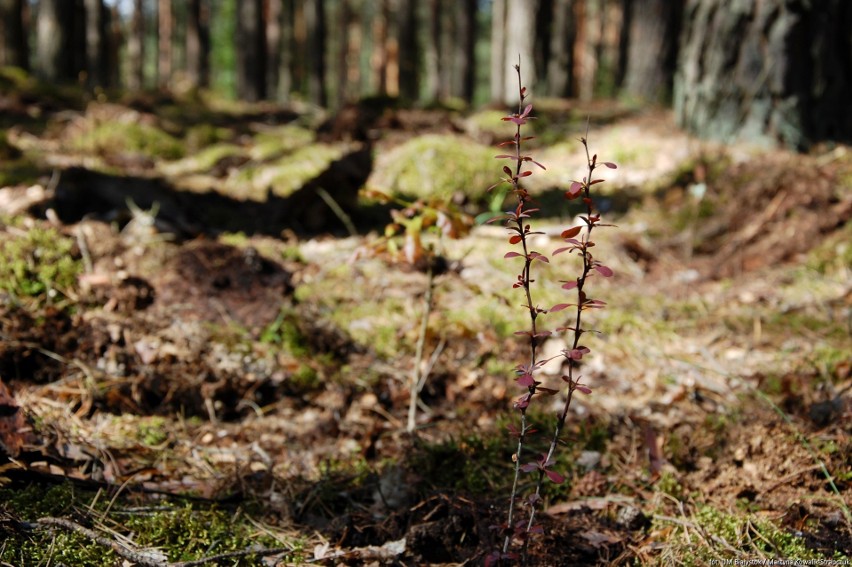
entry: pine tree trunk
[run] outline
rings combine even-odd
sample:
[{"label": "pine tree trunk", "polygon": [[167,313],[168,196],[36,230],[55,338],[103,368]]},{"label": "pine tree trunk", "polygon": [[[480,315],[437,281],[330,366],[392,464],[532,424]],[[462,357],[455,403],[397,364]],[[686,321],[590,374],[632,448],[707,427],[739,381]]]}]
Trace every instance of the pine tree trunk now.
[{"label": "pine tree trunk", "polygon": [[442,0],[428,0],[429,28],[428,39],[425,51],[427,92],[428,90],[430,100],[437,101],[441,99],[441,71],[442,67],[441,54],[441,32]]},{"label": "pine tree trunk", "polygon": [[724,0],[689,0],[685,10],[679,69],[675,79],[675,111],[679,125],[702,137],[724,140],[744,140],[768,144],[780,143],[800,151],[821,140],[852,140],[852,114],[848,111],[852,96],[852,4],[845,0],[824,0],[820,2],[795,2],[784,0],[767,0],[757,3],[740,1],[732,6]]},{"label": "pine tree trunk", "polygon": [[492,102],[502,102],[504,94],[504,86],[505,68],[507,64],[504,50],[505,38],[506,14],[506,4],[507,0],[492,0],[491,46],[490,69],[490,97]]},{"label": "pine tree trunk", "polygon": [[457,0],[455,5],[456,17],[456,32],[453,37],[455,50],[454,63],[455,78],[453,82],[455,86],[454,95],[458,96],[468,103],[472,102],[474,93],[475,75],[475,54],[477,7],[477,0]]},{"label": "pine tree trunk", "polygon": [[143,0],[133,0],[134,7],[131,20],[130,32],[127,43],[128,72],[127,79],[128,90],[135,91],[144,87],[144,65],[145,21],[143,9]]},{"label": "pine tree trunk", "polygon": [[419,0],[399,0],[398,16],[399,22],[397,29],[399,50],[399,77],[400,97],[409,102],[415,102],[419,97],[419,47],[417,34],[419,29],[417,16]]},{"label": "pine tree trunk", "polygon": [[28,69],[28,49],[23,19],[24,0],[0,0],[0,36],[2,40],[0,44],[0,65],[16,66],[24,69]]},{"label": "pine tree trunk", "polygon": [[326,34],[326,22],[324,0],[305,0],[305,17],[307,36],[308,73],[308,90],[309,100],[315,104],[323,107],[327,105],[326,65],[325,60]]},{"label": "pine tree trunk", "polygon": [[237,60],[237,94],[240,99],[250,102],[255,102],[266,97],[266,68],[265,61],[266,51],[265,30],[263,21],[262,0],[243,0],[238,2],[236,44]]},{"label": "pine tree trunk", "polygon": [[623,93],[636,100],[657,103],[665,103],[670,100],[677,57],[678,41],[683,5],[682,0],[632,0],[626,13],[627,39],[627,65]]},{"label": "pine tree trunk", "polygon": [[209,36],[208,9],[202,0],[188,0],[187,5],[186,34],[186,69],[187,79],[193,88],[209,86],[209,51],[210,47]]},{"label": "pine tree trunk", "polygon": [[87,83],[89,87],[106,86],[108,73],[107,68],[105,8],[102,0],[85,0],[86,20],[86,59]]},{"label": "pine tree trunk", "polygon": [[505,55],[505,63],[503,71],[503,92],[502,99],[505,104],[516,104],[518,99],[518,78],[514,68],[520,61],[523,83],[530,92],[534,91],[536,80],[534,57],[535,16],[538,2],[534,0],[508,0],[508,6],[506,22]]},{"label": "pine tree trunk", "polygon": [[573,75],[573,53],[576,31],[573,10],[574,0],[554,0],[549,55],[547,70],[547,95],[555,97],[572,97],[574,84]]},{"label": "pine tree trunk", "polygon": [[171,0],[158,0],[158,48],[157,71],[157,78],[158,86],[162,89],[168,89],[170,85],[172,73],[172,50],[173,18]]},{"label": "pine tree trunk", "polygon": [[52,82],[61,82],[70,81],[75,78],[71,36],[74,26],[74,5],[64,0],[41,0],[38,14],[37,29],[37,71],[41,79]]}]

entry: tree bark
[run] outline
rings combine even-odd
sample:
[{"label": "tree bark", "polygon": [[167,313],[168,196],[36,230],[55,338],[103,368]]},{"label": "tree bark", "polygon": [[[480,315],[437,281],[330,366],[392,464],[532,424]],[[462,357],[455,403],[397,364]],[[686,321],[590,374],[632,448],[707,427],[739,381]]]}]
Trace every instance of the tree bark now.
[{"label": "tree bark", "polygon": [[24,26],[24,0],[0,0],[0,36],[2,40],[0,44],[0,65],[16,66],[24,69],[28,69],[28,48]]},{"label": "tree bark", "polygon": [[188,0],[187,5],[186,36],[186,69],[187,79],[193,88],[209,86],[209,52],[210,48],[209,29],[209,15],[208,8],[202,0]]},{"label": "tree bark", "polygon": [[506,62],[505,43],[506,9],[506,0],[493,0],[492,5],[491,40],[490,73],[490,97],[493,102],[502,102],[504,93],[504,82]]},{"label": "tree bark", "polygon": [[852,96],[852,4],[844,0],[825,0],[818,2],[775,0],[730,3],[724,0],[689,0],[685,9],[680,59],[674,90],[675,114],[680,125],[699,136],[727,141],[744,140],[772,145],[779,143],[801,151],[820,140],[852,140],[852,114],[848,111]]},{"label": "tree bark", "polygon": [[419,97],[419,58],[420,54],[418,38],[419,25],[417,19],[419,0],[399,0],[397,33],[399,49],[399,77],[400,97],[409,102],[415,102]]},{"label": "tree bark", "polygon": [[267,90],[272,97],[277,98],[281,67],[282,41],[282,30],[284,7],[284,0],[268,0],[267,5],[266,32],[266,74]]},{"label": "tree bark", "polygon": [[428,94],[430,101],[437,101],[441,99],[441,72],[443,64],[441,57],[441,32],[442,0],[428,0],[428,19],[429,27],[428,40],[426,44],[425,54],[426,68],[426,81]]},{"label": "tree bark", "polygon": [[307,34],[308,88],[309,100],[319,106],[325,107],[327,103],[326,66],[325,58],[326,38],[326,21],[324,0],[305,0],[305,25]]},{"label": "tree bark", "polygon": [[240,99],[251,102],[255,102],[266,97],[266,68],[265,61],[266,51],[265,30],[263,22],[262,0],[243,0],[238,2],[236,44],[237,59],[237,94]]},{"label": "tree bark", "polygon": [[574,81],[573,71],[574,63],[573,53],[576,31],[573,10],[574,0],[555,0],[553,5],[552,24],[550,36],[549,58],[547,68],[547,95],[555,97],[569,97],[573,95]]},{"label": "tree bark", "polygon": [[461,98],[469,104],[473,99],[475,80],[475,56],[477,5],[477,0],[457,0],[455,7],[456,32],[454,36],[454,64],[455,78],[453,82],[455,88],[453,94]]},{"label": "tree bark", "polygon": [[666,103],[671,100],[671,94],[677,57],[679,29],[683,7],[683,0],[632,0],[626,13],[627,37],[627,65],[623,91],[628,97],[641,101],[656,103]]},{"label": "tree bark", "polygon": [[170,0],[158,0],[158,41],[157,78],[158,86],[162,89],[168,89],[171,81],[172,71],[172,46],[173,24],[172,4]]},{"label": "tree bark", "polygon": [[86,60],[87,84],[90,88],[106,86],[108,80],[106,44],[106,11],[102,0],[85,0],[86,22]]},{"label": "tree bark", "polygon": [[131,20],[130,33],[128,38],[127,47],[128,66],[127,85],[129,90],[134,91],[138,90],[144,87],[144,65],[145,21],[143,0],[134,0],[133,5],[134,6]]},{"label": "tree bark", "polygon": [[283,4],[280,25],[279,60],[278,82],[276,88],[276,97],[279,102],[288,102],[294,83],[292,66],[294,47],[294,21],[295,15],[292,2],[286,0]]},{"label": "tree bark", "polygon": [[506,104],[512,105],[518,103],[518,78],[513,66],[520,62],[523,83],[531,93],[534,89],[536,82],[534,55],[535,16],[538,2],[534,0],[508,0],[506,24],[505,51],[505,65],[502,73],[503,79],[503,88],[502,101]]},{"label": "tree bark", "polygon": [[74,5],[63,0],[41,0],[38,13],[37,30],[37,73],[44,80],[52,82],[63,82],[75,80],[72,49],[71,33],[73,33]]}]

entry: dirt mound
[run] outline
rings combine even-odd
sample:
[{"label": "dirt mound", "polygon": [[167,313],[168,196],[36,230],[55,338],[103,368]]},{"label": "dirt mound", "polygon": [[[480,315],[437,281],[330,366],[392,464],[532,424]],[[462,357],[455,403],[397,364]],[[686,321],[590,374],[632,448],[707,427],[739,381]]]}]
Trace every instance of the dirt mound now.
[{"label": "dirt mound", "polygon": [[[705,203],[698,203],[708,218],[697,225],[695,237],[696,268],[705,275],[715,278],[729,277],[793,259],[798,255],[809,251],[831,233],[843,227],[852,217],[852,198],[848,178],[850,166],[842,160],[830,160],[786,153],[771,153],[727,168],[715,178],[706,181]],[[701,191],[703,180],[699,177],[693,187]]]}]

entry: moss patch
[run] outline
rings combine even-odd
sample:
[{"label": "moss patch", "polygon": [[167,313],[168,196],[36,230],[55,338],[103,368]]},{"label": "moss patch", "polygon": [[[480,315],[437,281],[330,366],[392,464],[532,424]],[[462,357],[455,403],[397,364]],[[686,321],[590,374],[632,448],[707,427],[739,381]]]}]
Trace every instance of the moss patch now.
[{"label": "moss patch", "polygon": [[485,200],[488,188],[496,182],[499,174],[499,167],[494,157],[496,150],[462,137],[449,135],[427,135],[415,138],[379,157],[373,174],[368,181],[368,185],[384,192],[416,198],[449,198],[456,193],[461,193],[469,199],[479,202]]},{"label": "moss patch", "polygon": [[0,288],[17,297],[34,297],[46,301],[76,286],[76,279],[83,269],[81,263],[76,257],[76,245],[73,240],[62,235],[51,227],[37,225],[24,232],[7,232],[0,241]]}]

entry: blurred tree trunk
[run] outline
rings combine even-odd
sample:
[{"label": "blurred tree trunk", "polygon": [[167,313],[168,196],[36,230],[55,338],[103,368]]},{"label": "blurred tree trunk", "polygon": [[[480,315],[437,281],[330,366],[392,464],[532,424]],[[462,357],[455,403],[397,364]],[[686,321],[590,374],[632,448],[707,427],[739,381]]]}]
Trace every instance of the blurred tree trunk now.
[{"label": "blurred tree trunk", "polygon": [[505,36],[506,0],[493,0],[492,8],[490,70],[490,97],[493,102],[502,102],[504,93],[504,86],[505,66],[507,65],[504,48]]},{"label": "blurred tree trunk", "polygon": [[209,23],[209,12],[206,3],[201,0],[188,0],[187,5],[186,36],[186,71],[188,81],[193,88],[209,86],[209,56],[210,46]]},{"label": "blurred tree trunk", "polygon": [[286,0],[283,3],[280,24],[279,56],[278,63],[279,69],[277,75],[278,82],[275,88],[275,96],[278,101],[283,102],[289,101],[294,83],[292,66],[294,49],[294,24],[295,14],[293,2]]},{"label": "blurred tree trunk", "polygon": [[28,69],[28,48],[26,35],[24,27],[24,0],[0,0],[0,36],[2,40],[0,44],[0,65],[8,65]]},{"label": "blurred tree trunk", "polygon": [[106,10],[102,0],[85,0],[86,34],[86,60],[87,84],[90,88],[107,86],[108,78],[106,45],[107,41],[106,32]]},{"label": "blurred tree trunk", "polygon": [[627,46],[626,52],[627,62],[623,93],[636,100],[657,103],[665,103],[671,100],[671,94],[677,57],[678,41],[683,5],[682,0],[631,0],[626,12]]},{"label": "blurred tree trunk", "polygon": [[460,97],[468,103],[472,102],[475,82],[475,49],[477,26],[477,0],[457,0],[455,4],[455,18],[456,30],[453,36],[454,52],[454,71],[455,77],[453,81],[454,89],[453,95]]},{"label": "blurred tree trunk", "polygon": [[429,26],[425,51],[426,73],[426,81],[428,96],[431,101],[439,101],[442,97],[442,73],[443,61],[441,60],[442,0],[428,0],[428,22]]},{"label": "blurred tree trunk", "polygon": [[237,3],[237,7],[236,62],[237,94],[240,99],[251,102],[255,102],[266,97],[266,67],[265,62],[266,50],[265,31],[263,19],[263,0],[243,0]]},{"label": "blurred tree trunk", "polygon": [[127,85],[129,90],[134,91],[138,90],[144,87],[145,20],[143,0],[134,0],[130,31],[127,44],[128,71]]},{"label": "blurred tree trunk", "polygon": [[573,12],[574,0],[553,0],[552,25],[550,33],[549,59],[547,63],[547,95],[555,97],[572,97],[574,86],[574,78],[573,73],[574,61],[573,52],[576,35],[575,20]]},{"label": "blurred tree trunk", "polygon": [[106,54],[107,84],[111,86],[119,86],[121,83],[121,62],[120,53],[125,41],[121,15],[117,5],[113,5],[107,12],[106,25],[107,31]]},{"label": "blurred tree trunk", "polygon": [[419,97],[419,88],[420,54],[418,38],[419,27],[417,19],[419,0],[399,0],[398,13],[398,24],[397,31],[399,51],[399,79],[400,95],[406,102],[415,102]]},{"label": "blurred tree trunk", "polygon": [[389,0],[380,0],[377,3],[377,9],[372,22],[372,32],[373,46],[371,56],[372,81],[379,96],[388,94],[387,83],[387,76],[389,56],[388,49],[388,28]]},{"label": "blurred tree trunk", "polygon": [[518,78],[513,66],[520,61],[523,85],[531,92],[535,89],[536,80],[534,56],[535,16],[538,2],[534,0],[508,0],[506,19],[504,49],[505,65],[502,73],[503,79],[503,88],[502,101],[507,104],[513,105],[518,103]]},{"label": "blurred tree trunk", "polygon": [[54,82],[67,82],[75,79],[74,60],[72,52],[73,44],[71,40],[71,35],[74,30],[74,4],[63,0],[41,0],[38,12],[38,18],[36,31],[37,65],[38,75],[44,80]]},{"label": "blurred tree trunk", "polygon": [[282,27],[284,20],[284,0],[267,0],[266,37],[266,80],[268,92],[271,98],[278,99],[279,85],[283,44],[282,39]]},{"label": "blurred tree trunk", "polygon": [[325,5],[324,0],[305,0],[305,27],[307,35],[308,91],[309,100],[315,104],[323,107],[327,105],[326,65],[325,60],[326,36],[326,28]]},{"label": "blurred tree trunk", "polygon": [[162,89],[168,89],[171,81],[172,69],[172,45],[173,23],[172,5],[171,0],[158,0],[158,51],[157,68],[158,86]]},{"label": "blurred tree trunk", "polygon": [[676,117],[681,126],[703,137],[725,140],[738,139],[771,144],[779,142],[801,151],[820,140],[852,140],[852,115],[849,104],[852,98],[852,3],[845,0],[825,0],[818,2],[767,0],[758,3],[742,2],[730,6],[725,0],[689,0],[686,5],[679,66],[675,79],[674,97]]}]

